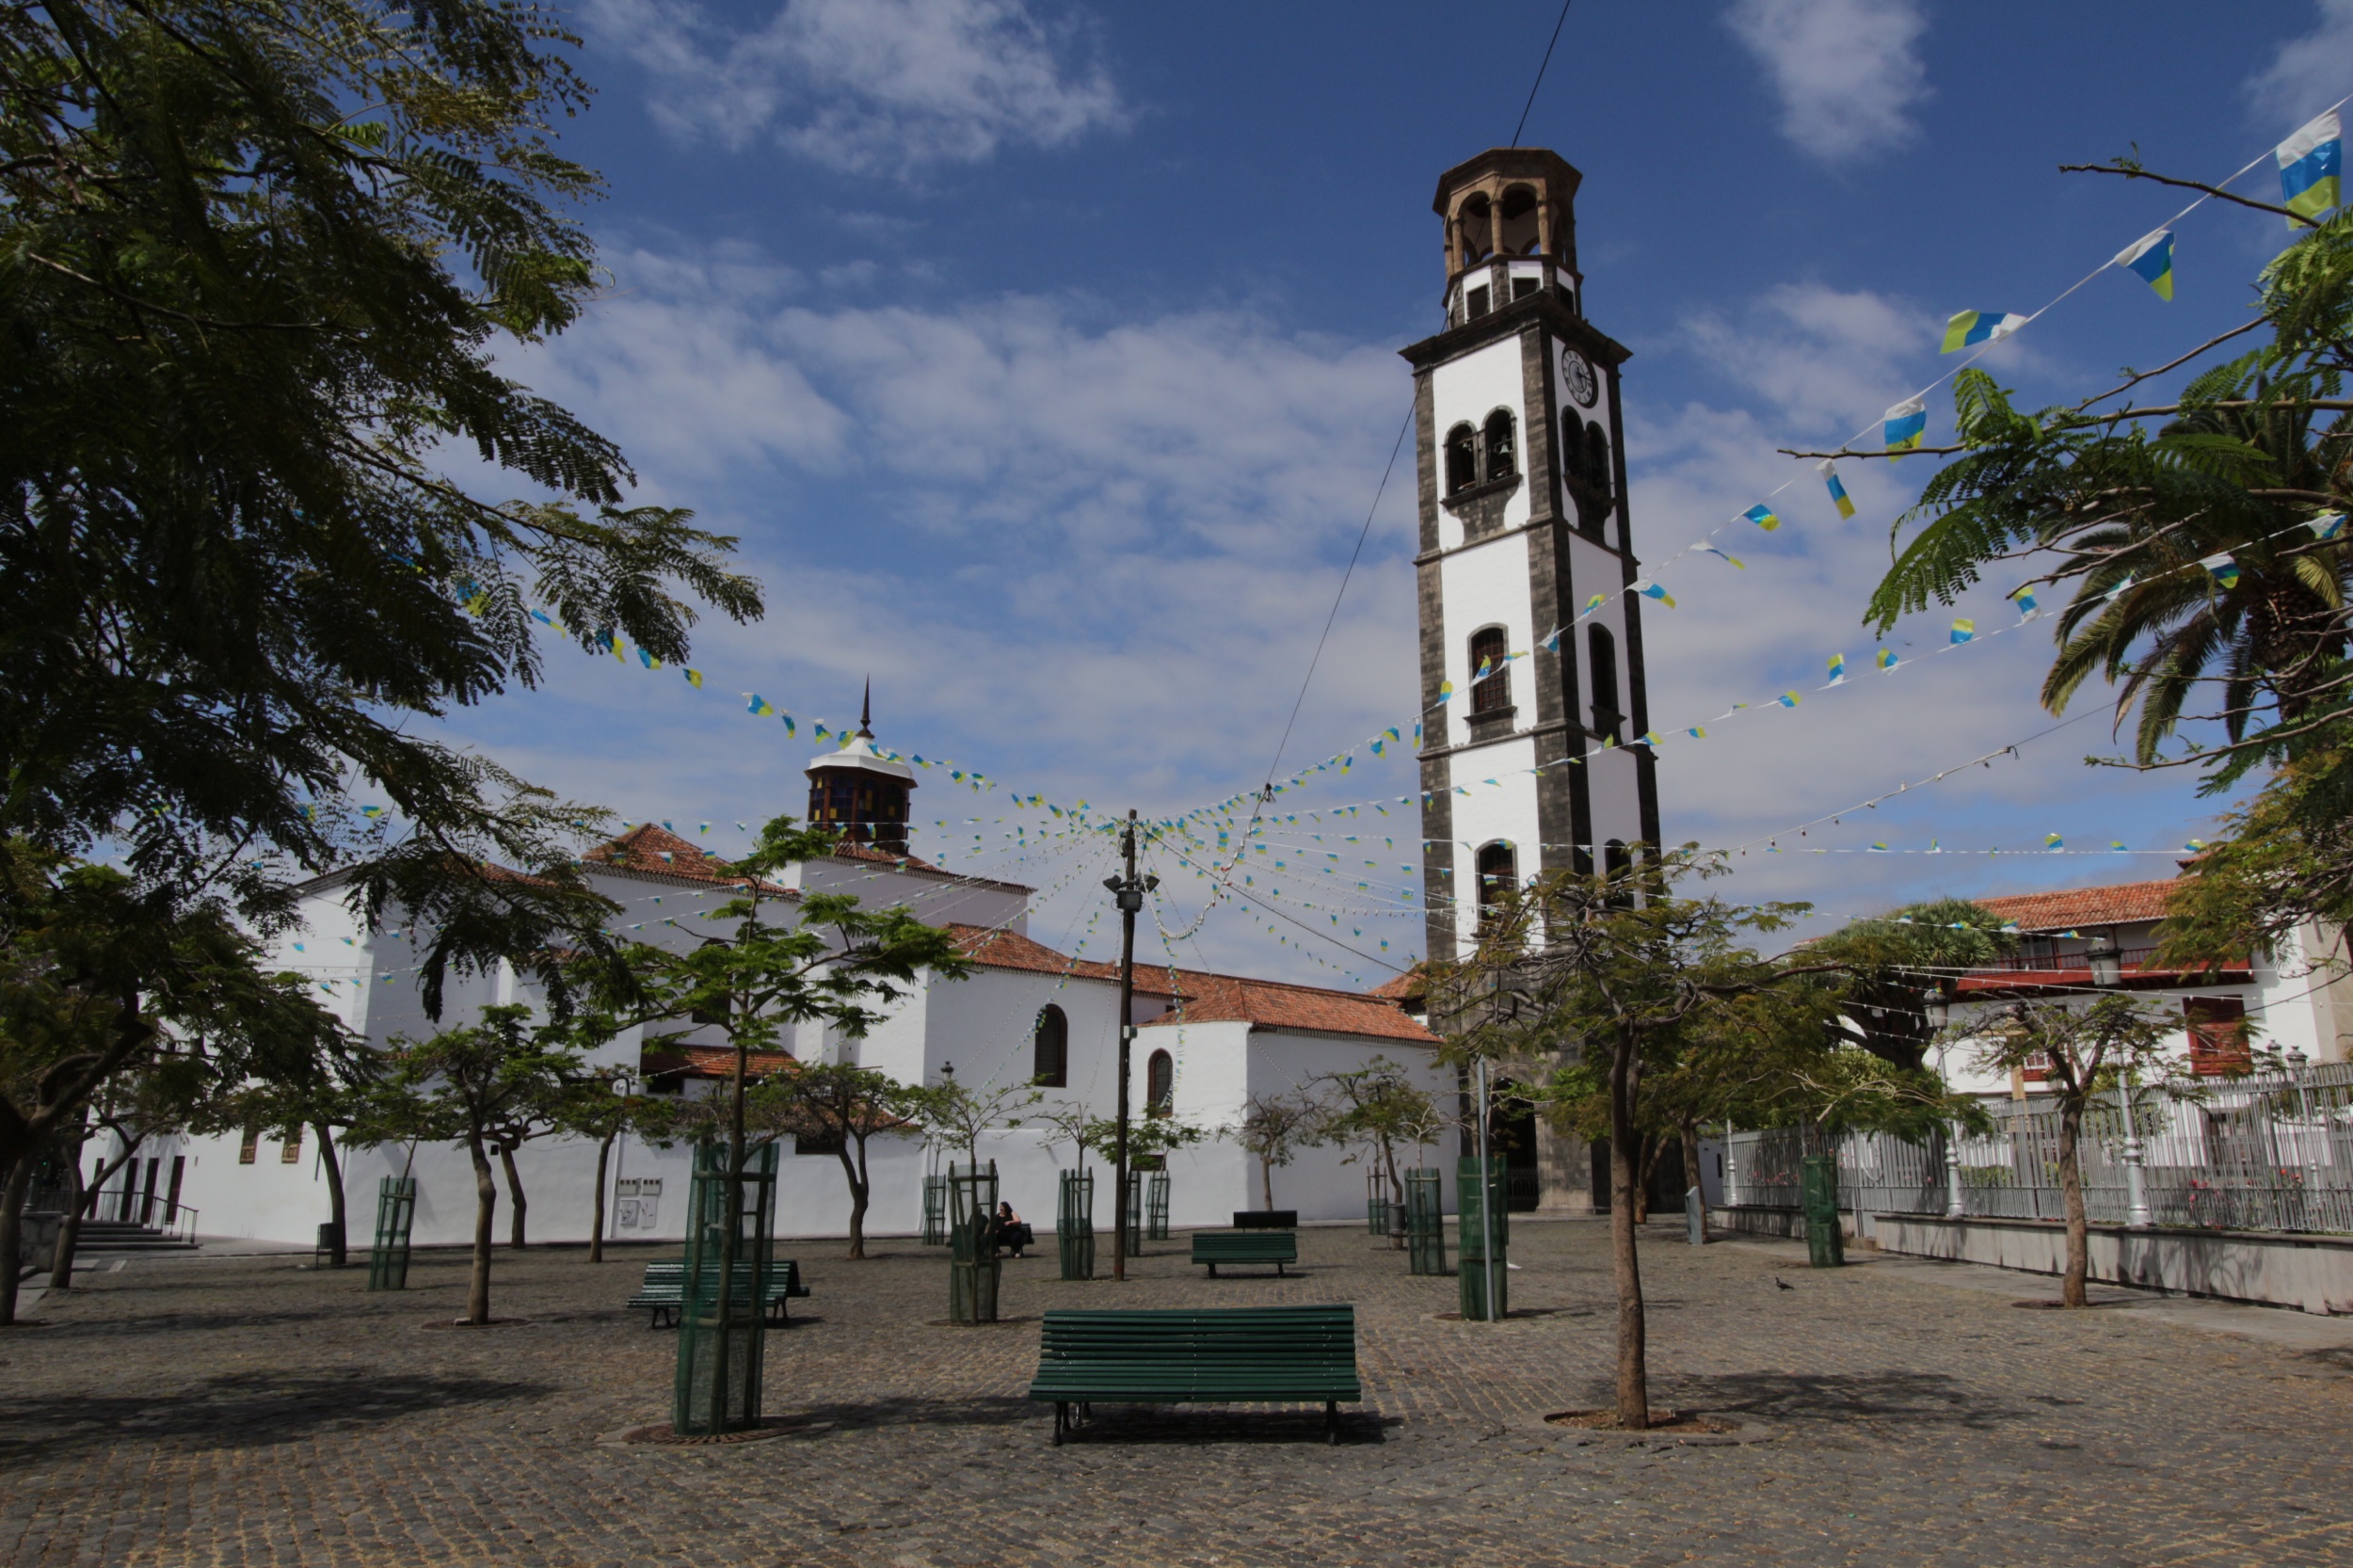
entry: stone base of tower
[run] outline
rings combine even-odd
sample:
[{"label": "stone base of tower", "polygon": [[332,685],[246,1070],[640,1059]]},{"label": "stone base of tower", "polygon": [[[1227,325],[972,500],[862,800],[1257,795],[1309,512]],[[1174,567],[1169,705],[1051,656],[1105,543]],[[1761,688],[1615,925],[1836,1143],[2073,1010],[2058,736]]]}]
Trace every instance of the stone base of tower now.
[{"label": "stone base of tower", "polygon": [[1593,1190],[1593,1144],[1579,1136],[1556,1131],[1540,1119],[1535,1129],[1539,1180],[1538,1216],[1565,1216],[1587,1215],[1596,1211]]}]

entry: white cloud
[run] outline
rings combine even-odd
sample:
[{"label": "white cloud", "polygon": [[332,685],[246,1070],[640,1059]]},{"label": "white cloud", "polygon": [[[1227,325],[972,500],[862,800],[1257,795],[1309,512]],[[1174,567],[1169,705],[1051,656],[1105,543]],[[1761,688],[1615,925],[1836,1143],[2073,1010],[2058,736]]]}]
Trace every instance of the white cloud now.
[{"label": "white cloud", "polygon": [[2317,23],[2312,31],[2281,44],[2271,64],[2246,84],[2251,105],[2258,120],[2287,130],[2341,99],[2353,82],[2353,0],[2316,0]]},{"label": "white cloud", "polygon": [[1772,289],[1735,315],[1710,310],[1688,320],[1682,334],[1690,350],[1742,387],[1765,399],[1788,436],[1809,433],[1844,434],[1900,394],[1897,392],[1938,325],[1918,310],[1872,291],[1840,291],[1816,284],[1785,284]]},{"label": "white cloud", "polygon": [[1781,129],[1801,150],[1829,163],[1845,163],[1901,147],[1918,133],[1906,112],[1929,91],[1916,45],[1927,22],[1920,0],[1736,0],[1726,20],[1768,72],[1783,105]]},{"label": "white cloud", "polygon": [[[887,743],[978,765],[1014,789],[1167,815],[1259,783],[1411,390],[1387,345],[1313,338],[1241,312],[1115,317],[1083,296],[1009,296],[940,310],[847,303],[747,251],[697,254],[609,248],[620,286],[569,334],[518,357],[516,372],[616,439],[643,469],[648,499],[695,507],[707,526],[742,536],[745,565],[769,586],[769,616],[748,629],[705,621],[694,655],[708,690],[603,659],[557,659],[549,690],[457,716],[457,728],[530,776],[637,816],[750,821],[798,808],[810,719],[848,717],[870,673]],[[1896,633],[1907,667],[1880,677],[1859,616],[1887,556],[1886,528],[1930,470],[1927,459],[1843,465],[1860,517],[1838,520],[1812,472],[1772,448],[1846,433],[1855,408],[1875,414],[1932,342],[1936,323],[1899,298],[1790,284],[1686,328],[1686,346],[1725,368],[1724,397],[1672,408],[1627,387],[1632,503],[1642,558],[1680,604],[1642,608],[1652,725],[1664,733],[1707,723],[1708,741],[1671,740],[1659,768],[1668,835],[1722,845],[1780,829],[2049,725],[2035,702],[2049,621],[1939,655],[1950,614],[1973,615],[1985,632],[2015,622],[2000,582]],[[1818,847],[2035,848],[2049,830],[2080,843],[2179,843],[2206,815],[2183,780],[2083,770],[2105,728],[2095,719],[1982,769],[1737,862],[1732,898],[1812,897],[1830,916],[1873,912],[1914,897],[2166,874],[2165,860],[1799,854]],[[1417,669],[1410,457],[1399,467],[1285,760],[1292,769],[1412,716]],[[1059,863],[999,844],[996,821],[945,832],[936,818],[1004,814],[1004,792],[978,797],[930,773],[918,798],[919,849],[969,870],[970,832],[1006,854],[996,872],[1050,884]],[[1225,912],[1182,960],[1329,983],[1336,975]],[[1415,791],[1411,757],[1357,751],[1354,769],[1287,798],[1287,810]],[[1739,523],[1719,540],[1749,567],[1673,552],[1791,477],[1774,535]],[[1053,900],[1034,930],[1065,949],[1091,911],[1092,871]],[[1359,924],[1399,956],[1418,949],[1417,921],[1396,914]],[[799,740],[744,715],[746,687],[799,715]],[[1176,925],[1199,906],[1200,884],[1165,865]],[[1805,702],[1717,722],[1725,706],[1796,688]],[[1854,671],[1846,689],[1818,692],[1833,651]],[[1417,837],[1408,811],[1375,830]]]},{"label": "white cloud", "polygon": [[709,139],[737,151],[769,135],[795,153],[829,168],[903,177],[927,165],[984,160],[1005,144],[1061,147],[1092,130],[1123,124],[1126,111],[1107,71],[1073,40],[1042,23],[1018,0],[789,0],[767,24],[752,32],[730,31],[689,0],[589,0],[584,11],[596,40],[632,55],[653,77],[652,112],[664,128],[684,140]]},{"label": "white cloud", "polygon": [[[706,525],[743,536],[747,565],[771,586],[771,616],[752,630],[706,625],[696,656],[801,712],[834,715],[870,668],[899,743],[955,754],[980,738],[1032,789],[1074,776],[1076,792],[1179,808],[1228,792],[1271,752],[1411,391],[1387,347],[1299,335],[1250,315],[1209,312],[1108,321],[1083,297],[1007,296],[944,311],[840,305],[808,296],[792,275],[609,248],[620,287],[563,339],[515,356],[515,372],[618,440],[644,474],[647,499],[695,507]],[[1390,487],[1374,541],[1332,638],[1292,754],[1315,756],[1390,722],[1411,705],[1415,676],[1410,458]],[[774,788],[773,757],[721,763],[712,789]],[[618,782],[636,767],[660,779],[679,747],[655,745],[597,775]],[[843,534],[859,540],[856,564],[844,563]]]}]

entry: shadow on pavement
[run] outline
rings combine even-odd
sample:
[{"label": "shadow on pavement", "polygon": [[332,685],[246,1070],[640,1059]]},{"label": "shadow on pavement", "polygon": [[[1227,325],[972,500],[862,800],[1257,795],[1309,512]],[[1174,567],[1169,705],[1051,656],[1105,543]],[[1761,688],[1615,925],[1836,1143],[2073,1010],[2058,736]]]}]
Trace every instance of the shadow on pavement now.
[{"label": "shadow on pavement", "polygon": [[0,1465],[36,1455],[48,1460],[88,1448],[111,1448],[137,1438],[210,1440],[207,1446],[233,1448],[283,1442],[326,1432],[356,1430],[418,1413],[554,1393],[554,1387],[535,1383],[466,1377],[388,1374],[370,1377],[251,1372],[216,1378],[161,1397],[73,1396],[12,1401],[0,1412]]},{"label": "shadow on pavement", "polygon": [[[1139,1406],[1106,1403],[1094,1405],[1092,1417],[1077,1424],[1067,1441],[1080,1447],[1095,1444],[1198,1446],[1222,1445],[1326,1445],[1325,1416],[1321,1410],[1268,1410],[1263,1408]],[[1338,1419],[1339,1443],[1344,1446],[1385,1443],[1386,1428],[1402,1424],[1401,1418],[1342,1408]],[[1046,1416],[1039,1431],[1042,1442],[1051,1435],[1051,1405],[1030,1406]]]},{"label": "shadow on pavement", "polygon": [[2027,1413],[1969,1390],[1956,1379],[1940,1374],[1897,1371],[1873,1374],[1801,1374],[1751,1373],[1677,1380],[1672,1400],[1677,1406],[1789,1421],[1862,1421],[1897,1426],[1920,1425],[1988,1430],[2026,1417]]}]

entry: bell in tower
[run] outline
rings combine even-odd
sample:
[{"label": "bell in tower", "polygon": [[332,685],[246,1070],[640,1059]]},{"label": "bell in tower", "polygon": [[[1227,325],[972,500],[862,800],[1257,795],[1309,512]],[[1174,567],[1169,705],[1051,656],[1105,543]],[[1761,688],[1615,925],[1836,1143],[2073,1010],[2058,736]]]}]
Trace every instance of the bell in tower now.
[{"label": "bell in tower", "polygon": [[875,747],[871,723],[871,680],[862,710],[860,729],[840,750],[816,758],[806,770],[810,785],[807,818],[809,827],[835,829],[842,845],[861,845],[885,854],[904,856],[909,853],[908,831],[912,790],[917,787],[912,769]]}]

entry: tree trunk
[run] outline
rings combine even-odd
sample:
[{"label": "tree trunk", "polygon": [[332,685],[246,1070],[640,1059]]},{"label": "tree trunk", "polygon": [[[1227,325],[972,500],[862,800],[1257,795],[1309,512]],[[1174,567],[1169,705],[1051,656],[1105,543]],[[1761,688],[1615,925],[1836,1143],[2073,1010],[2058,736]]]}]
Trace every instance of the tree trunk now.
[{"label": "tree trunk", "polygon": [[[1401,1183],[1395,1161],[1394,1150],[1385,1138],[1380,1145],[1382,1165],[1388,1188],[1393,1215],[1403,1208],[1404,1198]],[[1402,1251],[1406,1248],[1406,1239],[1401,1229],[1393,1221],[1388,1229],[1388,1244],[1391,1250]]]},{"label": "tree trunk", "polygon": [[2080,1095],[2061,1096],[2057,1154],[2058,1174],[2066,1224],[2065,1270],[2062,1281],[2061,1305],[2072,1308],[2087,1306],[2088,1225],[2077,1152],[2083,1107]]},{"label": "tree trunk", "polygon": [[[848,1235],[849,1246],[846,1256],[849,1260],[864,1260],[865,1255],[863,1225],[869,1203],[870,1188],[865,1170],[865,1139],[853,1137],[845,1131],[844,1142],[839,1153],[849,1189],[851,1203]],[[853,1141],[856,1144],[857,1156],[854,1163],[851,1150]]]},{"label": "tree trunk", "polygon": [[1650,1215],[1650,1200],[1652,1182],[1657,1163],[1664,1145],[1655,1135],[1643,1134],[1640,1137],[1641,1155],[1637,1170],[1637,1183],[1635,1191],[1635,1220],[1638,1224],[1648,1223]]},{"label": "tree trunk", "polygon": [[1610,1066],[1609,1102],[1610,1122],[1611,1244],[1618,1306],[1615,1403],[1620,1428],[1631,1431],[1646,1430],[1649,1422],[1646,1377],[1646,1325],[1637,1251],[1635,1203],[1637,1196],[1635,1107],[1638,1040],[1628,1032],[1619,1035]]},{"label": "tree trunk", "polygon": [[[1685,1165],[1685,1179],[1687,1195],[1691,1189],[1699,1189],[1704,1192],[1705,1184],[1702,1176],[1696,1122],[1685,1121],[1680,1128],[1680,1138]],[[1705,1208],[1703,1195],[1703,1214]]]},{"label": "tree trunk", "polygon": [[1262,1156],[1260,1160],[1260,1165],[1263,1209],[1271,1211],[1274,1206],[1272,1186],[1272,1176],[1273,1163],[1272,1159]]},{"label": "tree trunk", "polygon": [[69,1151],[68,1202],[62,1215],[51,1263],[49,1289],[65,1290],[71,1288],[86,1197],[83,1187],[80,1161],[87,1141],[86,1137],[76,1136]]},{"label": "tree trunk", "polygon": [[28,1199],[40,1145],[34,1144],[24,1152],[9,1170],[5,1188],[0,1190],[0,1326],[15,1324],[20,1273],[19,1255],[22,1215]]},{"label": "tree trunk", "polygon": [[329,1266],[340,1270],[347,1264],[347,1203],[338,1153],[333,1143],[331,1125],[325,1121],[313,1123],[319,1141],[321,1159],[328,1182],[332,1240],[329,1255]]},{"label": "tree trunk", "polygon": [[600,1145],[593,1212],[592,1235],[590,1240],[588,1262],[599,1265],[604,1260],[602,1252],[606,1212],[607,1176],[610,1155],[618,1132],[606,1134]]},{"label": "tree trunk", "polygon": [[522,1250],[527,1246],[526,1232],[527,1202],[514,1160],[514,1148],[502,1143],[499,1146],[500,1161],[504,1173],[512,1203],[512,1213],[510,1221],[510,1249]]},{"label": "tree trunk", "polygon": [[468,1137],[468,1145],[476,1181],[477,1208],[466,1321],[478,1326],[490,1321],[490,1281],[495,1209],[499,1192],[491,1164],[479,1134]]}]

